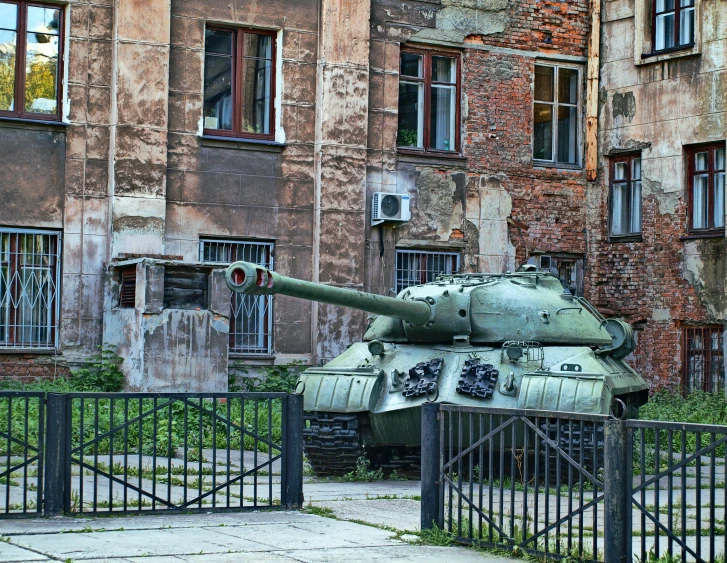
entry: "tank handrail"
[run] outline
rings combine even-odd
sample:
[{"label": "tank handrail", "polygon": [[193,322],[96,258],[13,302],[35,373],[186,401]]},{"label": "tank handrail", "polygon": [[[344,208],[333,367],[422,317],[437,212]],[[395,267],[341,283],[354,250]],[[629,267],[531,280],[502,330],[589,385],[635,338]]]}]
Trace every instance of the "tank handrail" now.
[{"label": "tank handrail", "polygon": [[426,301],[417,299],[401,299],[300,280],[281,275],[257,264],[239,261],[229,266],[225,275],[227,285],[233,292],[251,295],[268,295],[281,294],[324,303],[348,307],[406,321],[417,326],[426,325],[432,318],[432,308]]}]

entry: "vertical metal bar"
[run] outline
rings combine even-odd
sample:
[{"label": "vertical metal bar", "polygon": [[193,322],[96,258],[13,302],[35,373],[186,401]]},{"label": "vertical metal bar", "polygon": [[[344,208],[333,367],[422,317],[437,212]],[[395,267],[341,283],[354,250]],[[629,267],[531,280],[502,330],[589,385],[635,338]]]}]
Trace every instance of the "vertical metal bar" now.
[{"label": "vertical metal bar", "polygon": [[[687,465],[683,464],[681,470],[681,489],[680,493],[681,499],[681,534],[682,546],[686,545],[687,515],[686,511],[687,499]],[[687,456],[686,451],[687,446],[686,439],[686,430],[682,429],[681,432],[681,461],[684,462]],[[686,550],[681,546],[682,562],[686,563]],[[700,543],[700,537],[698,532],[697,535],[697,543]]]},{"label": "vertical metal bar", "polygon": [[[490,436],[489,442],[488,463],[488,467],[489,471],[488,476],[488,516],[492,522],[494,517],[493,510],[493,501],[494,457],[494,448],[495,450],[494,436]],[[489,413],[489,423],[488,432],[492,432],[495,428],[494,423],[494,416]],[[490,524],[489,529],[488,539],[491,543],[493,540],[493,528]]]},{"label": "vertical metal bar", "polygon": [[[273,498],[272,488],[273,472],[273,462],[271,461],[273,456],[273,446],[269,444],[268,449],[268,504],[272,506]],[[268,424],[268,443],[273,444],[272,419],[272,405],[273,399],[269,399],[266,403],[268,408],[267,416]]]},{"label": "vertical metal bar", "polygon": [[201,397],[198,398],[198,412],[199,430],[198,457],[197,494],[198,504],[198,508],[202,509],[202,493],[203,461],[204,458],[203,453],[203,439],[204,441],[203,431],[204,427],[203,414],[204,399]]},{"label": "vertical metal bar", "polygon": [[[27,484],[28,464],[28,443],[29,411],[29,398],[26,394],[24,398],[24,421],[23,428],[24,432],[23,441],[23,482],[22,487],[23,495],[22,512],[27,513],[27,490],[28,482]],[[7,476],[7,488],[10,489],[10,475]]]},{"label": "vertical metal bar", "polygon": [[[234,397],[228,397],[226,401],[226,489],[226,508],[230,508],[230,465],[231,451],[232,431],[231,408],[231,402]],[[283,426],[286,423],[287,409],[285,409],[283,413]]]},{"label": "vertical metal bar", "polygon": [[[449,427],[449,447],[447,453],[448,464],[452,459],[454,454],[454,439],[453,434],[454,428],[452,411],[447,411]],[[448,518],[447,527],[449,532],[452,533],[453,525],[452,521],[453,511],[453,488],[450,481],[448,489]],[[453,473],[453,469],[451,464],[448,471],[448,476],[452,481]]]},{"label": "vertical metal bar", "polygon": [[183,505],[186,505],[188,500],[188,494],[187,489],[188,477],[187,473],[188,469],[188,443],[189,445],[188,436],[188,404],[185,400],[184,405],[184,414],[183,418],[184,422],[183,429],[184,427],[184,441],[183,462],[184,466],[183,479]]},{"label": "vertical metal bar", "polygon": [[[561,497],[560,493],[561,479],[561,467],[562,457],[560,448],[562,448],[561,431],[561,427],[563,423],[562,419],[558,418],[556,421],[556,444],[557,448],[554,450],[556,463],[556,476],[555,489],[556,513],[555,522],[559,522],[561,517]],[[561,540],[561,526],[557,525],[555,529],[556,542],[555,545],[557,554],[561,554],[561,548],[560,544]],[[594,530],[597,530],[597,528],[594,521]]]},{"label": "vertical metal bar", "polygon": [[[212,421],[212,487],[212,505],[213,509],[216,508],[216,499],[217,495],[216,488],[216,479],[217,457],[217,420],[213,416]],[[218,407],[217,400],[217,396],[212,396],[212,411],[216,417],[217,414]]]},{"label": "vertical metal bar", "polygon": [[143,398],[139,397],[138,404],[139,402],[138,436],[138,500],[137,511],[141,511],[143,500],[142,496],[143,484],[142,478],[143,458],[143,425],[144,411]]},{"label": "vertical metal bar", "polygon": [[439,489],[441,485],[440,468],[440,434],[439,419],[440,407],[438,403],[425,403],[422,408],[421,487],[421,530],[431,529],[436,526],[442,528],[444,524],[439,521],[440,508],[439,503]]},{"label": "vertical metal bar", "polygon": [[[578,555],[582,557],[584,553],[584,518],[585,516],[583,508],[584,502],[584,477],[583,472],[579,472],[579,511],[580,519],[578,545],[579,549]],[[584,437],[585,435],[584,424],[584,420],[579,420],[579,462],[582,468],[586,462]]]},{"label": "vertical metal bar", "polygon": [[128,475],[129,453],[129,401],[130,401],[129,397],[123,397],[124,411],[123,419],[124,431],[124,466],[123,475],[124,479],[122,512],[126,512],[128,505]]},{"label": "vertical metal bar", "polygon": [[79,457],[80,461],[79,470],[80,471],[79,478],[79,501],[78,512],[83,512],[84,496],[84,475],[85,471],[84,467],[85,457],[85,414],[86,406],[84,398],[80,396],[80,428],[79,432],[80,442],[80,453]]},{"label": "vertical metal bar", "polygon": [[[644,483],[646,476],[645,441],[645,428],[639,428],[640,444],[640,484]],[[640,510],[641,523],[640,524],[641,548],[641,560],[645,561],[647,556],[646,549],[646,515],[644,510]],[[646,491],[642,487],[640,499],[642,508],[646,506]],[[629,498],[629,503],[633,504],[632,498]],[[630,438],[633,434],[633,430],[630,430]],[[632,486],[630,481],[628,486]],[[626,512],[630,514],[631,510]],[[632,451],[630,447],[628,451]]]},{"label": "vertical metal bar", "polygon": [[[568,532],[567,547],[567,555],[572,556],[573,517],[573,500],[572,496],[573,486],[573,467],[570,462],[568,465],[568,506],[567,510],[569,515],[567,527]],[[573,460],[573,420],[571,417],[568,421],[568,455]],[[595,529],[593,533],[597,533]]]},{"label": "vertical metal bar", "polygon": [[[696,501],[695,505],[696,511],[696,525],[695,527],[697,536],[696,551],[697,554],[700,558],[702,553],[701,524],[702,498],[702,475],[701,454],[696,459]],[[696,446],[695,451],[698,452],[701,450],[701,432],[696,432]],[[686,523],[682,526],[686,529]]]},{"label": "vertical metal bar", "polygon": [[[286,492],[287,506],[292,509],[299,508],[303,502],[303,431],[304,427],[303,406],[303,395],[288,395],[283,404],[284,411],[286,415],[286,431],[284,435],[283,453],[286,470],[284,485]],[[435,493],[437,488],[433,488]]]},{"label": "vertical metal bar", "polygon": [[[500,469],[499,476],[499,506],[500,526],[503,532],[506,530],[504,513],[504,493],[505,471],[505,453],[506,449],[504,435],[504,428],[501,428],[499,432],[499,453],[498,451]],[[503,417],[501,414],[498,426],[502,427]],[[512,534],[509,535],[512,539]]]},{"label": "vertical metal bar", "polygon": [[[632,521],[633,517],[633,457],[634,447],[633,440],[634,430],[630,428],[626,428],[626,462],[625,467],[626,471],[625,478],[625,485],[626,489],[625,500],[625,516],[626,520],[625,524],[626,534],[626,561],[633,561],[633,547],[631,539],[633,532],[633,525]],[[642,549],[644,537],[642,528],[641,536],[642,544]],[[604,475],[604,486],[605,480],[609,478]],[[643,467],[643,458],[640,459]],[[643,473],[641,482],[643,484]],[[604,450],[606,445],[604,441]],[[644,429],[640,429],[642,433]],[[604,456],[604,464],[605,462],[605,454]]]},{"label": "vertical metal bar", "polygon": [[254,431],[254,447],[253,456],[254,460],[253,485],[253,506],[257,507],[258,501],[258,446],[259,424],[259,401],[256,397],[254,400],[254,421],[253,425]]},{"label": "vertical metal bar", "polygon": [[523,425],[523,430],[524,434],[523,438],[522,471],[521,479],[524,487],[523,496],[523,502],[522,521],[521,525],[522,529],[522,544],[526,542],[528,535],[528,463],[529,442],[528,438],[529,434],[529,425]]},{"label": "vertical metal bar", "polygon": [[[482,531],[483,521],[482,512],[484,511],[483,494],[484,455],[484,443],[480,443],[478,449],[478,475],[479,495],[478,506],[480,510],[480,514],[478,516],[479,540],[483,539]],[[486,432],[484,425],[484,416],[481,412],[478,416],[478,432],[477,436],[483,436]]]},{"label": "vertical metal bar", "polygon": [[171,498],[171,491],[173,474],[172,471],[172,458],[174,451],[174,446],[172,438],[172,423],[173,405],[174,399],[170,397],[167,400],[167,443],[168,447],[167,456],[167,508],[172,507]]},{"label": "vertical metal bar", "polygon": [[[545,496],[544,502],[545,504],[544,525],[547,530],[550,524],[550,489],[551,477],[550,473],[551,457],[550,445],[548,442],[544,442],[544,448],[545,452],[544,461],[545,480],[544,484]],[[551,436],[550,425],[550,419],[545,417],[545,434],[550,440]],[[549,553],[549,537],[550,533],[546,532],[544,536],[545,546],[545,552]]]},{"label": "vertical metal bar", "polygon": [[[67,395],[63,394],[50,393],[46,397],[48,413],[47,419],[45,447],[45,464],[39,458],[39,470],[45,465],[45,490],[43,510],[45,516],[54,516],[61,515],[64,511],[66,494],[71,495],[64,485],[70,480],[70,471],[66,474],[66,455],[70,455],[66,448],[67,422]],[[39,472],[38,482],[39,488],[43,476]],[[42,411],[42,398],[40,402]]]},{"label": "vertical metal bar", "polygon": [[[715,503],[716,501],[716,477],[715,473],[716,465],[716,453],[715,448],[712,448],[710,454],[710,475],[709,482],[710,524],[709,541],[710,561],[714,560],[716,556],[715,547],[715,532],[714,534],[716,511]],[[716,437],[715,433],[710,433],[711,443],[712,444],[716,441]]]},{"label": "vertical metal bar", "polygon": [[462,537],[462,504],[463,500],[461,491],[463,491],[462,483],[463,479],[462,470],[462,458],[460,455],[463,450],[462,443],[462,437],[463,433],[462,424],[462,412],[457,410],[457,440],[458,444],[457,453],[459,457],[457,463],[458,490],[461,492],[457,494],[458,502],[457,512],[458,516],[457,528],[458,532],[458,537]]},{"label": "vertical metal bar", "polygon": [[[38,420],[38,441],[37,445],[38,451],[37,485],[36,500],[36,512],[41,514],[44,509],[43,505],[44,493],[44,487],[45,449],[46,423],[45,415],[46,411],[46,396],[37,397],[39,415]],[[60,500],[63,501],[62,494]]]},{"label": "vertical metal bar", "polygon": [[[593,473],[594,479],[597,478],[599,464],[598,455],[598,435],[599,423],[593,422],[589,425],[592,429],[592,453]],[[598,503],[594,503],[593,508],[593,526],[594,532],[598,529]],[[592,553],[595,555],[598,551],[597,545],[598,533],[593,533],[593,540]],[[598,491],[598,485],[594,482],[592,487],[594,498],[596,498]],[[625,448],[625,427],[623,430],[623,443],[622,448]],[[626,458],[626,452],[622,450],[622,463]],[[624,488],[622,485],[621,493],[624,498]],[[626,479],[625,470],[622,479]],[[605,438],[605,425],[604,427],[604,440]],[[622,524],[626,521],[622,519]],[[625,517],[625,508],[623,516]]]},{"label": "vertical metal bar", "polygon": [[[538,433],[534,431],[534,489],[535,493],[534,504],[534,513],[533,534],[538,533],[539,523],[539,506],[541,486],[540,481],[540,459],[541,455],[540,448],[540,437]],[[539,430],[541,427],[541,417],[535,417],[535,425]]]},{"label": "vertical metal bar", "polygon": [[[604,559],[609,563],[625,563],[627,542],[630,535],[626,528],[627,516],[626,511],[631,509],[627,505],[626,490],[627,470],[625,462],[629,455],[627,447],[625,422],[618,420],[605,422],[604,437],[605,473],[608,477],[604,483],[604,528],[607,532],[604,538]],[[594,521],[594,538],[597,537],[597,526]],[[594,494],[598,494],[595,485]]]},{"label": "vertical metal bar", "polygon": [[[673,478],[674,472],[670,469],[668,476],[668,493],[667,497],[668,507],[668,511],[667,515],[668,519],[668,529],[673,531]],[[668,448],[667,459],[668,467],[671,468],[673,464],[673,430],[668,430],[667,436],[668,438]],[[670,535],[668,538],[668,550],[667,552],[670,558],[673,557],[673,539]]]},{"label": "vertical metal bar", "polygon": [[12,396],[8,394],[7,399],[7,419],[6,450],[6,465],[5,472],[8,476],[8,484],[5,491],[5,512],[10,513],[10,484],[9,486],[12,452],[12,438],[13,434],[12,423],[13,418],[12,413]]},{"label": "vertical metal bar", "polygon": [[151,509],[156,511],[157,485],[157,452],[158,442],[157,438],[158,430],[158,422],[157,422],[159,414],[157,409],[158,405],[158,397],[153,397],[153,418],[152,423],[153,427],[152,448],[152,505]]},{"label": "vertical metal bar", "polygon": [[[654,490],[655,500],[655,511],[656,523],[652,526],[654,530],[654,539],[655,553],[657,558],[661,556],[660,549],[660,536],[658,524],[660,521],[660,484],[661,480],[660,479],[656,481]],[[654,454],[655,458],[654,463],[654,475],[659,475],[660,461],[661,454],[660,449],[661,433],[659,429],[655,429],[655,439]]]},{"label": "vertical metal bar", "polygon": [[[114,400],[112,396],[110,399],[109,416],[110,417],[109,424],[109,439],[110,443],[109,448],[109,473],[113,478],[114,474],[114,433],[115,429],[114,422]],[[114,481],[113,479],[109,479],[109,512],[113,512],[113,487]]]},{"label": "vertical metal bar", "polygon": [[[245,439],[245,428],[247,427],[245,403],[246,398],[245,395],[241,395],[240,400],[241,413],[240,418],[240,424],[241,428],[240,433],[240,462],[243,475],[247,472],[244,463],[244,459],[245,447],[244,443]],[[240,502],[240,508],[244,505],[245,501],[244,496],[244,476],[239,480],[240,488],[239,492]]]},{"label": "vertical metal bar", "polygon": [[95,514],[98,510],[98,441],[96,438],[99,434],[99,399],[96,397],[92,404],[94,405],[93,425],[94,429],[94,433],[93,454],[94,458],[93,483],[93,493],[92,497],[93,501],[92,510]]},{"label": "vertical metal bar", "polygon": [[515,530],[515,466],[516,444],[516,432],[518,423],[522,424],[522,420],[519,416],[511,425],[510,460],[510,473],[511,477],[510,482],[510,527],[511,535],[519,544],[519,538],[516,537]]},{"label": "vertical metal bar", "polygon": [[[467,457],[469,462],[468,467],[469,495],[470,501],[468,511],[468,519],[469,523],[468,536],[470,539],[474,539],[473,530],[473,506],[474,502],[473,479],[473,458],[474,452],[470,452]],[[468,418],[469,440],[465,446],[467,449],[474,443],[473,436],[473,415],[471,411],[468,414]]]}]

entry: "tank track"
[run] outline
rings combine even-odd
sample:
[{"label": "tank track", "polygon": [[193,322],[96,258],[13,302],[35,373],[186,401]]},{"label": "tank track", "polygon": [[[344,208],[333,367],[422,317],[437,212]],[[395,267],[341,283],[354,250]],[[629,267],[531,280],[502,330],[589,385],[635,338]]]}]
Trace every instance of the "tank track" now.
[{"label": "tank track", "polygon": [[[578,427],[574,424],[571,432],[567,420],[551,419],[549,424],[541,422],[540,430],[551,438],[554,442],[558,443],[558,425],[560,425],[560,438],[559,445],[564,452],[572,451],[575,460],[579,460],[581,443],[584,448],[583,468],[591,474],[597,477],[603,466],[602,448],[596,448],[594,457],[594,438],[597,445],[602,445],[604,440],[604,431],[603,426],[597,425],[583,435]],[[565,458],[557,455],[553,449],[549,448],[550,452],[549,459],[545,459],[546,451],[545,444],[541,440],[539,454],[543,463],[548,465],[551,483],[556,483],[559,469],[561,482],[567,482],[570,464]],[[572,466],[572,477],[574,481],[578,481],[580,473],[576,468]],[[541,466],[541,474],[545,471],[545,467]]]},{"label": "tank track", "polygon": [[420,478],[420,448],[388,447],[384,446],[365,448],[363,442],[363,428],[368,421],[364,416],[354,414],[306,412],[304,416],[305,425],[303,432],[305,452],[312,470],[318,476],[341,476],[356,470],[357,462],[360,457],[365,455],[369,460],[371,469],[382,469],[387,477],[395,470],[399,476]]}]

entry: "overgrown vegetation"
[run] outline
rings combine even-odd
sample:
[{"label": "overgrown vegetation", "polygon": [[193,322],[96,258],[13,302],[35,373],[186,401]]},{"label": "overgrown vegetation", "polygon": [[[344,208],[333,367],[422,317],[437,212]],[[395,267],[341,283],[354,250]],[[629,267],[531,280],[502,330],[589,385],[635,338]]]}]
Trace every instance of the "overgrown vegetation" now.
[{"label": "overgrown vegetation", "polygon": [[[303,365],[301,361],[293,361],[292,363],[270,366],[261,367],[261,377],[257,378],[239,377],[232,374],[228,380],[228,384],[230,392],[274,392],[293,393]],[[248,369],[242,369],[242,373],[248,373]]]},{"label": "overgrown vegetation", "polygon": [[685,397],[680,394],[664,390],[654,394],[646,405],[642,406],[639,411],[639,417],[646,420],[667,421],[707,424],[727,424],[727,402],[724,393],[711,394],[699,391],[691,393]]},{"label": "overgrown vegetation", "polygon": [[352,482],[371,482],[383,480],[384,476],[383,468],[372,469],[370,460],[365,456],[362,456],[357,459],[355,470],[344,475],[342,480]]}]

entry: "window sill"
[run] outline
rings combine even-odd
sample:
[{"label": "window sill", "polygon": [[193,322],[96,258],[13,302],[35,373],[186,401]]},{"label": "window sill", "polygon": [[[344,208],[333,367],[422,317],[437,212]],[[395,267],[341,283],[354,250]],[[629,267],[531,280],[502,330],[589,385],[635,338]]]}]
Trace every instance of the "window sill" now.
[{"label": "window sill", "polygon": [[208,135],[201,135],[201,145],[207,147],[211,147],[262,152],[282,152],[286,145],[285,143],[280,143],[275,141],[243,138]]},{"label": "window sill", "polygon": [[635,62],[636,65],[642,65],[655,63],[678,58],[700,55],[701,53],[696,43],[692,45],[654,52],[642,54]]},{"label": "window sill", "polygon": [[681,236],[679,240],[683,241],[705,239],[710,239],[725,238],[725,230],[720,231],[700,232],[692,233],[685,235]]},{"label": "window sill", "polygon": [[47,120],[28,118],[18,118],[14,117],[0,116],[0,127],[11,127],[27,129],[36,129],[41,130],[56,129],[63,130],[69,126],[68,123],[61,121]]},{"label": "window sill", "polygon": [[231,368],[246,366],[263,366],[274,365],[275,359],[277,357],[270,355],[260,355],[240,354],[230,353],[228,356]]},{"label": "window sill", "polygon": [[419,151],[415,150],[397,149],[397,156],[398,162],[429,165],[434,164],[443,166],[458,167],[467,165],[467,158],[458,153],[434,152]]},{"label": "window sill", "polygon": [[533,159],[532,161],[532,165],[534,168],[555,170],[556,171],[583,171],[584,167],[579,164],[576,165],[537,160]]},{"label": "window sill", "polygon": [[34,355],[38,356],[43,355],[45,356],[50,355],[59,355],[59,350],[52,348],[30,348],[0,347],[0,355]]},{"label": "window sill", "polygon": [[621,235],[613,236],[613,235],[609,237],[609,243],[615,244],[624,243],[632,243],[643,242],[643,238],[641,234],[636,235]]}]

